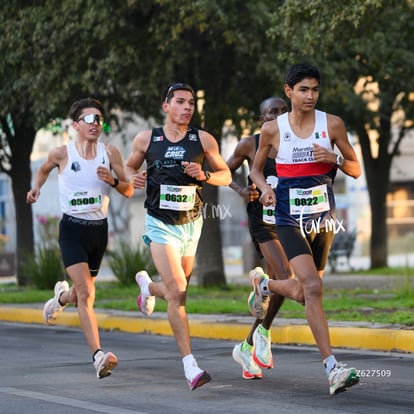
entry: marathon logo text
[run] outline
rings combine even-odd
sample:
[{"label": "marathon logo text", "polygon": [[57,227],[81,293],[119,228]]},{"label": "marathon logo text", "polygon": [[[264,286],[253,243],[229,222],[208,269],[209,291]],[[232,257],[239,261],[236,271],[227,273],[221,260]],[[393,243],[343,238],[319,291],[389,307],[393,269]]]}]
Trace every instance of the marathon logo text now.
[{"label": "marathon logo text", "polygon": [[310,162],[314,161],[313,148],[313,147],[302,148],[298,147],[294,147],[293,149],[292,160],[293,163],[297,163]]}]

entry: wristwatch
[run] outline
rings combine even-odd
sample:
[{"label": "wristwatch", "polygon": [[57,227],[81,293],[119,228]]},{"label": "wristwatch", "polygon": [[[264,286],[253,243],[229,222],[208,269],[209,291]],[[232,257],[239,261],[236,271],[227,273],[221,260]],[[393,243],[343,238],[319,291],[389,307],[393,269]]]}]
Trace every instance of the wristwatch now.
[{"label": "wristwatch", "polygon": [[340,154],[338,154],[336,158],[336,166],[341,167],[344,161],[344,160],[343,156]]},{"label": "wristwatch", "polygon": [[114,184],[110,186],[113,187],[115,187],[113,188],[117,187],[118,183],[119,185],[119,179],[115,177],[114,178]]},{"label": "wristwatch", "polygon": [[211,175],[209,171],[205,170],[204,171],[204,172],[206,179],[205,181],[208,181],[211,177]]}]

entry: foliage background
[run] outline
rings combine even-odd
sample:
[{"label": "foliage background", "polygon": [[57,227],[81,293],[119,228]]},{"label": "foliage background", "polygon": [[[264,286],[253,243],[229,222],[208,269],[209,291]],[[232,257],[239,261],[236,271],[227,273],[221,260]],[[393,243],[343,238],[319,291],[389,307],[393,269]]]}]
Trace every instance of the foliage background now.
[{"label": "foliage background", "polygon": [[[185,81],[204,93],[204,108],[194,123],[208,129],[219,141],[223,123],[230,118],[239,134],[255,127],[259,102],[270,95],[282,95],[283,74],[291,64],[305,60],[318,65],[323,75],[323,85],[319,108],[341,115],[352,132],[357,133],[362,150],[372,210],[371,267],[385,267],[388,257],[385,200],[390,187],[389,174],[392,161],[399,154],[401,141],[413,126],[414,17],[413,0],[355,0],[339,3],[333,0],[285,1],[191,0],[8,0],[0,10],[0,169],[11,177],[16,211],[18,270],[19,284],[24,285],[30,281],[30,274],[24,271],[25,258],[34,251],[32,206],[26,204],[24,190],[31,185],[30,155],[37,129],[57,117],[64,117],[73,101],[83,96],[94,96],[103,102],[109,115],[112,108],[119,108],[161,121],[159,96],[162,89],[173,81]],[[198,259],[202,284],[225,282],[219,223],[212,220],[203,230]],[[205,198],[214,205],[217,201],[217,189],[206,185]],[[378,154],[373,152],[370,135],[373,130],[379,148]],[[366,79],[359,92],[353,87],[360,77]],[[378,92],[369,92],[374,84],[379,87]],[[395,140],[391,133],[392,127],[396,128]]]}]

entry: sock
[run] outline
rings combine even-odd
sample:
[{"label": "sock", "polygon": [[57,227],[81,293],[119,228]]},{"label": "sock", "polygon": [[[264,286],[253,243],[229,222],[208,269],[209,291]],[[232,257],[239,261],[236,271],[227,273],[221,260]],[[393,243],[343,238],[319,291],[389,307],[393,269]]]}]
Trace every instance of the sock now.
[{"label": "sock", "polygon": [[261,323],[258,327],[258,330],[260,334],[266,337],[269,337],[269,330],[265,328],[264,328],[262,324]]},{"label": "sock", "polygon": [[182,358],[183,366],[184,364],[184,369],[188,368],[193,365],[194,361],[195,363],[195,359],[193,355],[194,354],[189,354]]},{"label": "sock", "polygon": [[335,355],[330,355],[330,356],[323,361],[325,368],[326,373],[329,377],[330,373],[335,366],[337,362],[335,357],[333,356]]},{"label": "sock", "polygon": [[241,346],[241,350],[243,351],[247,350],[251,352],[252,352],[253,348],[253,345],[251,345],[245,340],[244,340]]},{"label": "sock", "polygon": [[97,349],[92,356],[94,362],[95,362],[95,358],[98,353],[103,351],[101,349]]},{"label": "sock", "polygon": [[202,371],[198,366],[197,362],[192,354],[190,354],[181,359],[182,360],[185,374],[186,378],[191,380],[192,379],[202,372]]}]

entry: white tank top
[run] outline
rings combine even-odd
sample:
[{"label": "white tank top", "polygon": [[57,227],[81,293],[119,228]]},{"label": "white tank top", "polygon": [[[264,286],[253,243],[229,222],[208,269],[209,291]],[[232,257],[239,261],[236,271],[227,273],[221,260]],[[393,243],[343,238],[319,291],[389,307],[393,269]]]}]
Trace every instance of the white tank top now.
[{"label": "white tank top", "polygon": [[284,225],[302,227],[306,233],[310,229],[326,227],[326,223],[335,220],[335,199],[333,191],[333,182],[337,169],[334,165],[315,161],[313,151],[313,143],[317,143],[330,151],[332,150],[327,123],[327,113],[315,110],[315,125],[312,134],[306,138],[300,138],[296,136],[290,126],[288,112],[277,118],[280,134],[280,142],[276,162],[276,167],[279,179],[276,194],[277,201],[275,210],[276,222],[278,226]]},{"label": "white tank top", "polygon": [[95,159],[87,160],[81,157],[77,150],[74,142],[70,142],[67,146],[67,153],[68,157],[67,164],[62,172],[58,175],[60,203],[62,212],[68,215],[88,220],[99,220],[107,217],[109,199],[110,185],[98,179],[96,172],[98,166],[104,166],[110,170],[109,160],[104,143],[97,142],[97,154]]},{"label": "white tank top", "polygon": [[319,144],[332,152],[332,146],[328,132],[327,119],[326,113],[315,109],[315,123],[314,130],[310,136],[306,138],[300,138],[296,136],[290,126],[288,113],[283,114],[277,118],[280,134],[280,142],[278,152],[276,159],[276,166],[278,177],[293,177],[310,176],[328,173],[333,168],[332,164],[322,163],[315,162],[313,154],[313,143]]}]

